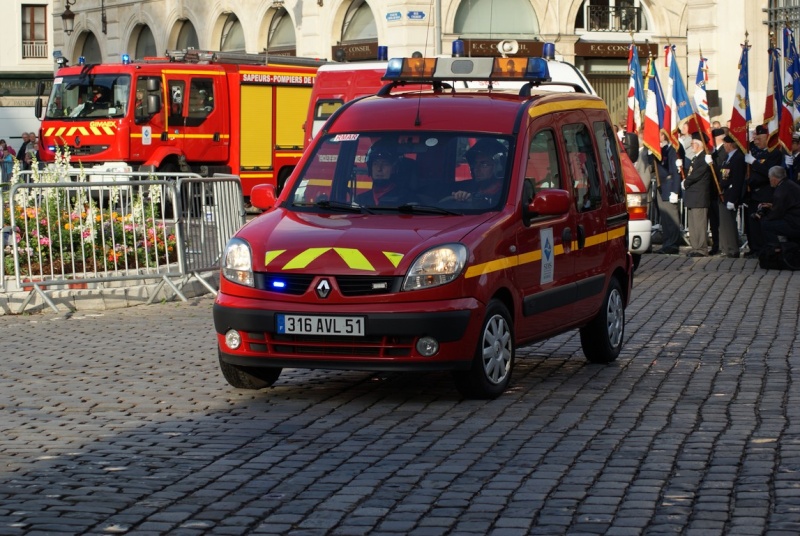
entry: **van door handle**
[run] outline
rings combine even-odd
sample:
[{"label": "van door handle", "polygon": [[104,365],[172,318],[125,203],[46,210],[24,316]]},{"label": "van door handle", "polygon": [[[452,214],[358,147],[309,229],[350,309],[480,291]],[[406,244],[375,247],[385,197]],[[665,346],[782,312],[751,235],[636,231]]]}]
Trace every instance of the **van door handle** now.
[{"label": "van door handle", "polygon": [[577,227],[577,235],[578,249],[582,249],[585,245],[586,236],[585,235],[585,230],[583,226],[579,224]]}]

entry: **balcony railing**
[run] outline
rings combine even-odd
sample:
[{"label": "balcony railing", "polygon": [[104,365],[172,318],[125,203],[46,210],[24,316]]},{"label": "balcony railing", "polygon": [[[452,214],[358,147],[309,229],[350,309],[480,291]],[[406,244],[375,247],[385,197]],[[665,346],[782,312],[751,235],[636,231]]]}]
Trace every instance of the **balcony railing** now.
[{"label": "balcony railing", "polygon": [[587,30],[601,32],[639,32],[641,29],[641,7],[636,7],[587,6],[587,13],[588,19]]},{"label": "balcony railing", "polygon": [[23,46],[22,58],[47,58],[48,56],[47,51],[48,45],[47,41],[33,40],[23,40],[22,44]]}]

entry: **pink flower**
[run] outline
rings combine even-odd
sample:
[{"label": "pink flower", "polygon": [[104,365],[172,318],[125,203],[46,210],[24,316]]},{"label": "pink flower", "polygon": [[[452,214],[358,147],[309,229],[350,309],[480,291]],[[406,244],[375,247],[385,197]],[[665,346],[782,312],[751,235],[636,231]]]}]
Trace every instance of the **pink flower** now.
[{"label": "pink flower", "polygon": [[39,240],[39,244],[42,245],[46,245],[44,246],[50,245],[51,242],[49,238],[47,237],[41,237]]}]

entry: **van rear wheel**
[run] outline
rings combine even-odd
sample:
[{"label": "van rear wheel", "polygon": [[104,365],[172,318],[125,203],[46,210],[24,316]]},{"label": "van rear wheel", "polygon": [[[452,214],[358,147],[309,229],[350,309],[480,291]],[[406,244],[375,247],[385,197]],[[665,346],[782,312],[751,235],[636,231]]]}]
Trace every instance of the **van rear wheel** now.
[{"label": "van rear wheel", "polygon": [[509,385],[513,367],[515,354],[513,325],[510,314],[504,304],[498,300],[492,300],[488,305],[480,336],[470,370],[466,371],[458,371],[454,373],[456,386],[463,396],[467,398],[484,399],[494,399],[501,395]]},{"label": "van rear wheel", "polygon": [[233,387],[240,389],[245,389],[256,390],[272,386],[278,379],[282,371],[281,367],[244,367],[230,364],[224,361],[220,352],[219,359],[219,365],[222,373],[227,382]]},{"label": "van rear wheel", "polygon": [[580,329],[580,338],[583,351],[588,361],[597,364],[605,364],[610,363],[617,359],[621,350],[624,336],[625,316],[624,302],[620,283],[616,278],[612,278],[602,306],[596,317],[588,324]]}]

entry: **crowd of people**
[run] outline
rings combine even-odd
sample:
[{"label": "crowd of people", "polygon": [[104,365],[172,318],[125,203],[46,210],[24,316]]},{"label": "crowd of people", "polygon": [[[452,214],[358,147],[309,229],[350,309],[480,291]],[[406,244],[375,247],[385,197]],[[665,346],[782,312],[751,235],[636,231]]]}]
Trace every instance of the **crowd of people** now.
[{"label": "crowd of people", "polygon": [[[682,130],[678,146],[674,147],[665,134],[661,134],[661,153],[658,159],[643,146],[642,155],[649,164],[648,173],[657,186],[656,200],[662,237],[661,248],[654,253],[676,255],[684,239],[684,230],[688,231],[688,257],[716,255],[732,258],[740,257],[757,258],[767,252],[778,251],[794,242],[800,243],[800,131],[793,134],[791,151],[769,146],[769,133],[765,126],[759,125],[751,132],[749,149],[744,153],[726,128],[716,121],[712,124],[713,150],[707,148],[703,135],[698,132],[690,133],[687,124]],[[685,228],[679,208],[681,201],[685,210]],[[744,236],[740,236],[740,224],[744,230]]]},{"label": "crowd of people", "polygon": [[35,132],[23,132],[21,135],[22,143],[16,150],[3,139],[0,139],[0,178],[3,183],[10,182],[14,167],[15,161],[19,161],[19,170],[30,170],[34,164],[39,161],[39,141]]}]

